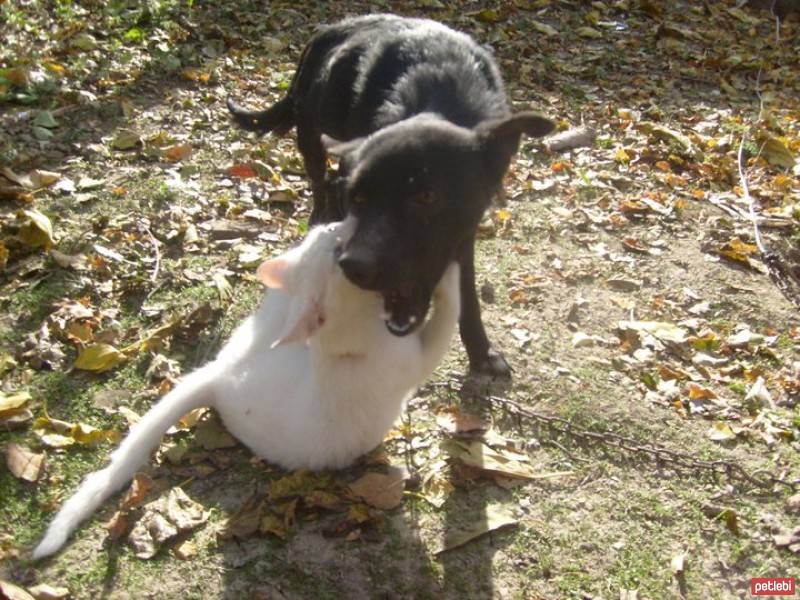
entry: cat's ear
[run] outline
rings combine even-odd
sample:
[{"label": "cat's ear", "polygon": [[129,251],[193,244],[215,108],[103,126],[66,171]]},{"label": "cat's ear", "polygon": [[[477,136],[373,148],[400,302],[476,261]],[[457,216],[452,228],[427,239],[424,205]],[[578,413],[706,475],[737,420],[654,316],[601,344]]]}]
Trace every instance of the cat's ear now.
[{"label": "cat's ear", "polygon": [[271,346],[271,348],[290,343],[299,342],[304,342],[314,334],[325,322],[325,317],[320,299],[314,299],[305,306],[290,318],[286,328],[283,333]]},{"label": "cat's ear", "polygon": [[264,261],[257,269],[257,278],[267,287],[275,289],[281,289],[286,287],[286,280],[290,262],[283,256]]}]

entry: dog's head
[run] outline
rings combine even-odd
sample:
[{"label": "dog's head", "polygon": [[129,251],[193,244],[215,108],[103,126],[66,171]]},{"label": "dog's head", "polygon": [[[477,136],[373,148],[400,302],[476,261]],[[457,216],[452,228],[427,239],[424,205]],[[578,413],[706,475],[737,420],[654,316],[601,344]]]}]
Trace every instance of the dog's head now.
[{"label": "dog's head", "polygon": [[460,250],[471,241],[481,217],[501,183],[513,155],[517,151],[521,135],[542,136],[552,131],[554,123],[536,113],[519,113],[502,119],[483,122],[473,129],[462,128],[432,114],[423,114],[386,127],[367,137],[341,143],[325,137],[323,141],[329,153],[339,157],[339,169],[328,180],[328,201],[358,219],[358,225],[338,260],[346,276],[360,288],[377,291],[383,296],[387,328],[396,335],[407,335],[423,322],[434,288],[450,262],[457,260]]}]

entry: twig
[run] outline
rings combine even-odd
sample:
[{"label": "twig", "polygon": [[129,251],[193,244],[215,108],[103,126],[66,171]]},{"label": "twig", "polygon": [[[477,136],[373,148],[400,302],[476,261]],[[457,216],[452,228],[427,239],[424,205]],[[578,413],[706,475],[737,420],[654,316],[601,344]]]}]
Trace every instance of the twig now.
[{"label": "twig", "polygon": [[143,226],[150,239],[154,249],[155,255],[155,264],[153,272],[151,276],[151,280],[154,284],[158,277],[159,272],[161,263],[161,256],[160,251],[158,247],[159,242],[155,237],[148,226]]},{"label": "twig", "polygon": [[[774,475],[763,469],[750,473],[737,462],[726,460],[707,461],[698,459],[694,453],[676,451],[654,443],[644,442],[609,431],[601,431],[580,429],[567,419],[530,410],[514,400],[497,396],[487,396],[485,399],[511,410],[518,415],[545,425],[552,434],[569,436],[575,439],[595,445],[599,443],[608,448],[615,448],[619,451],[648,458],[658,465],[670,465],[674,468],[725,476],[732,481],[746,482],[756,488],[775,493],[778,487],[794,491],[799,483],[795,481],[787,481]],[[766,473],[761,477],[755,476],[762,472]]]},{"label": "twig", "polygon": [[775,21],[775,38],[776,44],[780,42],[781,39],[780,34],[781,19],[775,11],[775,9],[777,4],[777,0],[772,0],[770,11]]}]

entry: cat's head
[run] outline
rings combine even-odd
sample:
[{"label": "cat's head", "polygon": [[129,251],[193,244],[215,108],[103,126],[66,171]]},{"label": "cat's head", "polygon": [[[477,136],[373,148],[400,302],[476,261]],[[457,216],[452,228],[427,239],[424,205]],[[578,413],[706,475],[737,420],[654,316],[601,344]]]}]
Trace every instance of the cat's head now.
[{"label": "cat's head", "polygon": [[265,286],[275,289],[281,289],[291,297],[290,310],[285,329],[273,346],[308,339],[326,321],[325,298],[331,278],[344,279],[337,264],[337,259],[343,247],[352,235],[356,225],[355,218],[349,217],[344,221],[315,227],[308,234],[301,244],[275,258],[266,261],[260,265],[257,271],[258,277]]}]

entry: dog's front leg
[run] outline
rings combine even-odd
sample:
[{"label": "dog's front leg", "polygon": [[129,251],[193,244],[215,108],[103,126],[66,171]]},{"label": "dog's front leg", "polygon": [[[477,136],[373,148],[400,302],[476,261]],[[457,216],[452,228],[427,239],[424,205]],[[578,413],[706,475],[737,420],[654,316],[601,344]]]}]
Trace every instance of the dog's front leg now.
[{"label": "dog's front leg", "polygon": [[480,306],[475,285],[474,246],[474,237],[471,237],[463,246],[459,256],[460,273],[461,313],[459,323],[461,338],[467,352],[471,371],[497,376],[509,377],[512,369],[501,353],[492,348],[482,323]]}]

